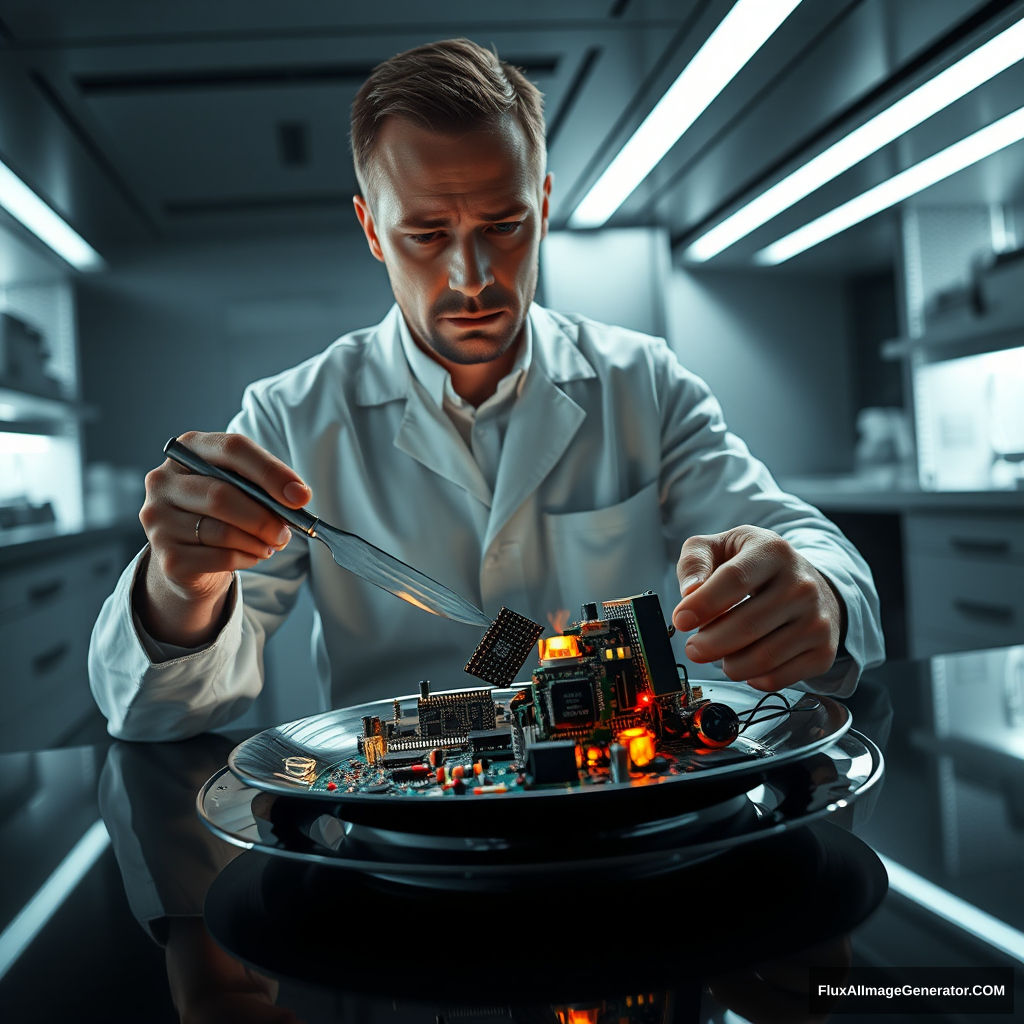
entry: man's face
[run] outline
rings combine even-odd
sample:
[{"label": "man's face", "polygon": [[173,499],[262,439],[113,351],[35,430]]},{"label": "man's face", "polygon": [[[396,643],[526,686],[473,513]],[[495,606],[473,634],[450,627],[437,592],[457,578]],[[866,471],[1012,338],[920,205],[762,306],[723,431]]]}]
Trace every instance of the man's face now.
[{"label": "man's face", "polygon": [[537,284],[539,245],[547,230],[550,175],[541,183],[522,128],[510,116],[497,131],[452,136],[430,133],[399,117],[388,117],[382,127],[374,157],[372,197],[355,197],[356,210],[373,254],[386,265],[394,295],[415,338],[445,360],[460,365],[490,362],[507,352],[518,339]]}]

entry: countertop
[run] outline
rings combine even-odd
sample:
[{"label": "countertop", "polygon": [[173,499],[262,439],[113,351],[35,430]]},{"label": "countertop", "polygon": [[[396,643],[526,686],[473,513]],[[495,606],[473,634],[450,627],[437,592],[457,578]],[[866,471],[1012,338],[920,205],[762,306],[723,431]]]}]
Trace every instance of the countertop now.
[{"label": "countertop", "polygon": [[73,549],[113,540],[136,544],[140,548],[145,541],[145,536],[137,518],[84,524],[71,528],[63,527],[57,524],[44,524],[0,530],[0,569],[23,562],[58,556]]},{"label": "countertop", "polygon": [[[177,1021],[179,1011],[196,1021],[451,1022],[726,1022],[811,1019],[804,994],[809,967],[825,965],[858,980],[915,981],[919,965],[973,971],[1012,971],[1018,1008],[1024,995],[1024,647],[890,664],[867,674],[849,703],[856,727],[886,750],[886,775],[871,817],[854,835],[835,823],[808,826],[741,846],[700,864],[657,878],[545,893],[544,886],[519,894],[450,894],[369,884],[337,868],[313,868],[229,847],[206,831],[195,814],[195,792],[224,762],[238,734],[163,744],[102,743],[78,748],[0,756],[0,961],[18,952],[11,920],[24,927],[48,900],[53,913],[0,979],[0,1013],[5,1021]],[[209,892],[217,895],[215,920],[233,919],[245,961],[214,939],[199,913]],[[282,895],[291,924],[262,933],[259,925]],[[305,920],[327,921],[328,941],[310,939]],[[865,1015],[874,1024],[901,1016]],[[309,963],[328,964],[310,979]],[[936,900],[954,901],[941,916]]]},{"label": "countertop", "polygon": [[783,489],[805,500],[823,511],[893,513],[920,512],[978,512],[1008,514],[1024,514],[1024,489],[1012,491],[925,491],[912,482],[901,482],[895,478],[848,475],[784,477],[778,481]]}]

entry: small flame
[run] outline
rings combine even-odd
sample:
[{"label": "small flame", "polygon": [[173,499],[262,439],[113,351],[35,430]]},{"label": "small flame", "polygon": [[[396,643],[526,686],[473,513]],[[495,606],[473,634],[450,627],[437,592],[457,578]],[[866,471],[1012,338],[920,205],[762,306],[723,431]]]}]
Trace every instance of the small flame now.
[{"label": "small flame", "polygon": [[571,612],[567,609],[557,609],[556,611],[547,613],[547,618],[554,633],[559,634],[563,633],[569,623]]}]

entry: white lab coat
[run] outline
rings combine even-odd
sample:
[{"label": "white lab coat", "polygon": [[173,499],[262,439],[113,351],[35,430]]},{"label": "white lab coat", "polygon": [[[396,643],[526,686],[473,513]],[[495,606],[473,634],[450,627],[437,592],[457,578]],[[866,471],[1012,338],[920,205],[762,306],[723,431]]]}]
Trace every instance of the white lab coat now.
[{"label": "white lab coat", "polygon": [[[657,590],[667,617],[679,597],[672,570],[684,539],[749,523],[777,531],[833,581],[847,608],[846,656],[809,688],[845,695],[853,690],[861,670],[883,659],[876,596],[868,567],[838,529],[811,506],[779,490],[767,470],[727,428],[707,385],[683,368],[663,340],[533,306],[530,311],[534,355],[511,414],[493,494],[451,420],[412,375],[401,344],[397,306],[375,327],[351,333],[294,369],[250,386],[229,429],[249,436],[295,469],[313,490],[312,508],[327,522],[363,537],[443,583],[494,616],[503,604],[544,624],[561,608],[577,617],[581,603]],[[418,679],[430,678],[438,689],[474,684],[461,670],[483,631],[421,612],[336,566],[324,545],[298,537],[257,569],[238,573],[232,615],[212,646],[180,658],[152,663],[132,624],[131,586],[145,551],[127,568],[96,622],[89,658],[91,686],[113,736],[161,741],[221,726],[244,712],[263,686],[263,645],[289,612],[304,581],[311,584],[317,612],[313,638],[315,672],[331,707],[415,692]]]}]

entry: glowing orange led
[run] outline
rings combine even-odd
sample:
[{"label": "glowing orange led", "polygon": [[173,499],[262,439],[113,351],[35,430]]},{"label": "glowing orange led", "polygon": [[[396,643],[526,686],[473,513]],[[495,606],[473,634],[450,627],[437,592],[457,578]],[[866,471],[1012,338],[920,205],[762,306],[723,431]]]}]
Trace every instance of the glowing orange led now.
[{"label": "glowing orange led", "polygon": [[603,752],[602,748],[596,746],[592,746],[587,749],[587,760],[591,762],[595,762],[599,760],[603,757]]},{"label": "glowing orange led", "polygon": [[539,640],[539,657],[542,662],[556,660],[575,658],[581,657],[577,636],[570,635],[568,636],[555,636]]},{"label": "glowing orange led", "polygon": [[644,767],[652,761],[656,753],[654,735],[651,731],[643,727],[634,727],[623,730],[619,735],[619,742],[628,747],[631,761],[638,767]]}]

